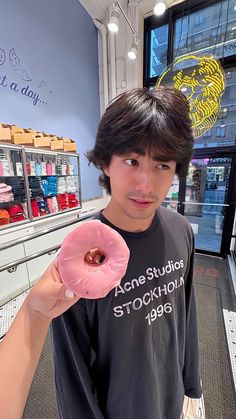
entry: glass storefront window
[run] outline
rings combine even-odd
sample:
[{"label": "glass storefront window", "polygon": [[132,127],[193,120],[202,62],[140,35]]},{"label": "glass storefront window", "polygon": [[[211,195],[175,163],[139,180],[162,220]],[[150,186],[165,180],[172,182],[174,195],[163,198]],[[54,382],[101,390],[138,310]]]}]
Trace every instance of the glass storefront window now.
[{"label": "glass storefront window", "polygon": [[151,38],[150,61],[150,73],[149,77],[154,77],[158,76],[166,69],[167,63],[168,36],[168,25],[164,25],[151,31]]},{"label": "glass storefront window", "polygon": [[176,20],[174,39],[174,58],[182,56],[189,53],[212,54],[218,58],[227,57],[236,54],[236,7],[235,0],[225,0],[218,3]]},{"label": "glass storefront window", "polygon": [[195,148],[210,147],[227,146],[231,146],[236,144],[236,66],[229,69],[231,70],[225,71],[226,86],[225,91],[221,99],[221,111],[215,124],[210,130],[205,132],[203,136],[195,139]]},{"label": "glass storefront window", "polygon": [[192,226],[195,235],[196,245],[198,249],[220,252],[225,212],[227,205],[228,185],[231,166],[231,158],[227,157],[215,158],[193,159],[190,164],[189,171],[186,181],[186,190],[184,206],[184,214],[188,219]]}]

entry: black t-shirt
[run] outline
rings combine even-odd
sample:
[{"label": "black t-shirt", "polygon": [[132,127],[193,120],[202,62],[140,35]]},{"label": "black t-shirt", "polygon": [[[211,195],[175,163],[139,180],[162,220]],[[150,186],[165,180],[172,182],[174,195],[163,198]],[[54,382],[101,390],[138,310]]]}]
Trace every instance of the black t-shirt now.
[{"label": "black t-shirt", "polygon": [[81,299],[65,313],[52,322],[53,351],[58,408],[61,419],[179,419],[182,409],[184,395],[198,399],[201,395],[199,372],[196,312],[193,284],[193,258],[194,252],[192,230],[185,218],[178,214],[161,207],[157,211],[156,215],[151,225],[146,231],[136,233],[124,231],[115,227],[100,213],[96,218],[117,230],[125,240],[130,250],[130,257],[127,271],[119,286],[114,289],[104,298],[96,300]]}]

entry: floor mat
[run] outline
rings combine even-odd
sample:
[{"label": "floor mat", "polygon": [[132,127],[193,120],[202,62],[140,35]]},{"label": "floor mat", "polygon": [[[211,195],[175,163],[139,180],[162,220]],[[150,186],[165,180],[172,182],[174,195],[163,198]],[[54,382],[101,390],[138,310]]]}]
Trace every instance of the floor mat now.
[{"label": "floor mat", "polygon": [[48,335],[47,337],[44,346],[36,372],[33,381],[22,419],[59,419],[57,411],[56,402],[54,382],[52,364],[52,356],[51,352],[50,339]]},{"label": "floor mat", "polygon": [[224,328],[223,314],[221,308],[221,301],[219,289],[203,285],[195,284],[195,289],[197,306],[199,338],[200,366],[204,392],[206,415],[206,419],[232,419],[236,417],[236,410],[231,373],[228,355],[227,345]]},{"label": "floor mat", "polygon": [[226,261],[222,259],[203,255],[196,255],[195,264],[195,273],[194,277],[198,319],[199,344],[201,377],[202,377],[206,412],[206,419],[232,419],[236,417],[236,407],[234,387],[229,359],[223,316],[222,306],[229,310],[235,310],[235,302],[227,265]]}]

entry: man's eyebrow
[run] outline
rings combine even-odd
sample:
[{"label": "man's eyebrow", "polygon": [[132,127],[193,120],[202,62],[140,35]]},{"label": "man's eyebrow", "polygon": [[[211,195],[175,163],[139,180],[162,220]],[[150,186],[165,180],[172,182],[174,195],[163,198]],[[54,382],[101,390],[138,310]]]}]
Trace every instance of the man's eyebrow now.
[{"label": "man's eyebrow", "polygon": [[169,162],[175,160],[169,156],[163,155],[154,155],[152,156],[151,156],[154,161],[163,162]]},{"label": "man's eyebrow", "polygon": [[[163,162],[174,161],[174,160],[171,156],[162,154],[151,154],[150,157],[155,161],[159,162]],[[129,150],[131,151],[124,154],[128,155],[139,156],[143,156],[147,153],[146,152],[143,148],[135,148],[137,149]]]}]

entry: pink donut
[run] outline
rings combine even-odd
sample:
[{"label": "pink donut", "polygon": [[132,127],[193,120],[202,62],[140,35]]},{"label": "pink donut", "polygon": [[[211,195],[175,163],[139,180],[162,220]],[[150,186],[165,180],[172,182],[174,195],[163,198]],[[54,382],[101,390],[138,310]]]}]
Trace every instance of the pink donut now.
[{"label": "pink donut", "polygon": [[[119,284],[127,269],[130,252],[124,240],[119,233],[110,227],[98,220],[91,220],[81,223],[78,227],[66,236],[63,242],[60,253],[58,257],[58,267],[61,278],[64,284],[80,298],[95,299],[104,297],[115,287]],[[100,260],[100,255],[104,255]]]}]

